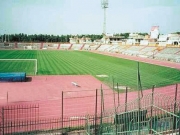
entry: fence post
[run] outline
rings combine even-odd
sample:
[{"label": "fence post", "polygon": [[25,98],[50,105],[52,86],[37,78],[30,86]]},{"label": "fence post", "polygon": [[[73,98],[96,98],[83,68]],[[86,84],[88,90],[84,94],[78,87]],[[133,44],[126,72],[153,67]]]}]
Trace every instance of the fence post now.
[{"label": "fence post", "polygon": [[96,95],[95,108],[95,135],[97,134],[97,100],[98,90],[96,88]]},{"label": "fence post", "polygon": [[4,107],[2,107],[2,132],[3,134],[1,135],[4,135],[4,127],[5,129],[4,124]]},{"label": "fence post", "polygon": [[[174,109],[174,114],[176,114],[176,110],[177,104],[176,105],[177,99],[177,94],[178,84],[176,84],[175,92],[175,96]],[[173,124],[173,130],[177,129],[176,128],[176,123],[177,121],[175,116],[174,115]]]},{"label": "fence post", "polygon": [[101,97],[102,109],[104,112],[104,95],[102,87],[102,83],[101,86]]},{"label": "fence post", "polygon": [[152,134],[152,119],[153,115],[152,117],[153,113],[154,97],[154,89],[155,85],[153,85],[152,90],[151,103],[151,107],[150,120],[150,134]]},{"label": "fence post", "polygon": [[[115,89],[114,82],[114,77],[113,80],[113,92],[114,104],[115,112],[115,116],[117,113],[116,106],[116,102],[115,91],[114,93]],[[115,135],[117,135],[117,122],[115,122]],[[101,132],[101,134],[102,134],[102,133]]]},{"label": "fence post", "polygon": [[119,86],[118,88],[119,84],[117,83],[118,96],[118,107],[120,105],[119,96]]},{"label": "fence post", "polygon": [[126,89],[125,102],[125,112],[127,112],[127,97],[128,91],[128,87],[126,85]]},{"label": "fence post", "polygon": [[140,75],[139,66],[139,62],[136,64],[138,64],[137,67],[137,83],[138,97],[138,134],[140,135],[140,112],[141,108],[140,97]]},{"label": "fence post", "polygon": [[[101,131],[102,121],[102,117],[103,105],[102,106],[103,102],[102,94],[103,96],[102,92],[102,88],[101,91],[101,113],[100,124],[99,129],[98,133],[99,131],[101,135]],[[96,134],[95,133],[95,135],[96,135]]]},{"label": "fence post", "polygon": [[62,107],[61,105],[62,109],[61,114],[62,112],[61,116],[62,114],[61,118],[62,117],[61,119],[62,129],[62,135],[63,133],[63,94],[64,94],[62,90]]},{"label": "fence post", "polygon": [[116,99],[114,86],[113,84],[113,93],[114,103],[115,113],[116,111]]}]

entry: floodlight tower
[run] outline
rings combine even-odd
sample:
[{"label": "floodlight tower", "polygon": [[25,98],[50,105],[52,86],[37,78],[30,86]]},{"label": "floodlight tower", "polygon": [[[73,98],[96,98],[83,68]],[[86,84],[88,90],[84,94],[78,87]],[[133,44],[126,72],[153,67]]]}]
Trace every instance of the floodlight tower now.
[{"label": "floodlight tower", "polygon": [[103,29],[103,34],[105,37],[106,33],[106,10],[108,7],[108,0],[101,0],[101,5],[104,10],[104,16]]}]

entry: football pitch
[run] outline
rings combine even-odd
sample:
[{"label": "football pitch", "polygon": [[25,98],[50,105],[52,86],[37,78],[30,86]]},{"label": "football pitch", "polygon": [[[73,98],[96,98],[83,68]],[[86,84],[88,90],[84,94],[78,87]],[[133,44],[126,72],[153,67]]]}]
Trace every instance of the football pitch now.
[{"label": "football pitch", "polygon": [[[95,77],[101,81],[111,86],[114,82],[115,86],[117,84],[130,87],[136,90],[137,86],[137,69],[138,65],[136,61],[127,60],[110,56],[108,56],[82,51],[74,51],[40,50],[0,50],[0,59],[37,59],[37,75],[91,75]],[[143,89],[153,88],[151,87],[156,84],[156,87],[164,86],[172,84],[179,83],[180,81],[180,70],[166,67],[160,66],[144,63],[139,63],[140,77],[141,82]],[[33,75],[34,67],[35,66],[33,62],[25,61],[13,61],[9,62],[5,61],[0,61],[0,72],[25,72],[29,75]]]}]

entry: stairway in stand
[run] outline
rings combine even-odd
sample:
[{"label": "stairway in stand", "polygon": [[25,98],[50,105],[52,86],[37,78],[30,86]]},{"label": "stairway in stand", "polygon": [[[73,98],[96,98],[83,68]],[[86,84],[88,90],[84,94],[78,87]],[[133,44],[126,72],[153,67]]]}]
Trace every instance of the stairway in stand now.
[{"label": "stairway in stand", "polygon": [[84,43],[80,49],[81,50],[84,48],[85,44]]},{"label": "stairway in stand", "polygon": [[41,43],[40,49],[43,49],[43,43]]},{"label": "stairway in stand", "polygon": [[60,49],[60,45],[59,43],[57,49],[59,50]]},{"label": "stairway in stand", "polygon": [[68,49],[69,50],[72,48],[73,44],[72,43]]}]

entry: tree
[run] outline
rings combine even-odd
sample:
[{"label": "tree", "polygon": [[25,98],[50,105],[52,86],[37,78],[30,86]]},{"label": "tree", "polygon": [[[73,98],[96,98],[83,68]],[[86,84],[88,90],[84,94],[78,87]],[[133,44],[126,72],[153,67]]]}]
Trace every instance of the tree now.
[{"label": "tree", "polygon": [[[22,33],[18,33],[20,34],[10,34],[9,37],[10,41],[13,42],[60,42],[65,43],[69,42],[69,38],[78,36],[78,38],[86,37],[91,38],[92,42],[93,41],[97,39],[101,39],[102,37],[102,35],[95,35],[93,34],[89,35],[91,34],[84,35],[86,34],[78,35],[55,35],[39,34],[38,35],[36,34],[29,35]],[[3,36],[3,39],[5,39],[5,35],[1,35]]]}]

